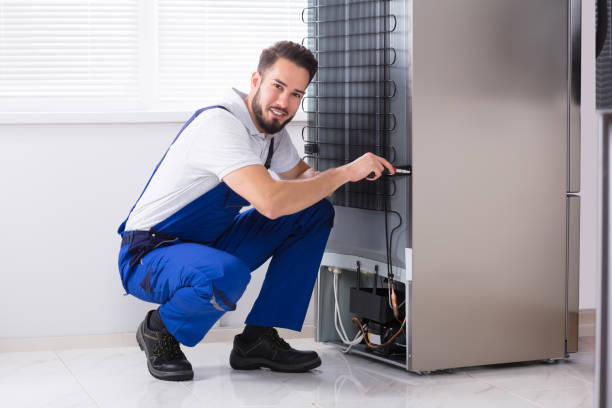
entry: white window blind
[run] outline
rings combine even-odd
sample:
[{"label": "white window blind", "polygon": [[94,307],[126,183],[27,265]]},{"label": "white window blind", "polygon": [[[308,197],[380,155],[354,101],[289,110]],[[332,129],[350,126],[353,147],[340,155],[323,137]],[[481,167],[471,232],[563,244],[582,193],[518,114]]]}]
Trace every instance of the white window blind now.
[{"label": "white window blind", "polygon": [[242,1],[213,0],[0,0],[0,111],[8,112],[109,111],[141,110],[146,111],[179,111],[192,110],[215,102],[233,86],[248,92],[250,74],[255,71],[261,50],[280,40],[300,42],[308,29],[300,17],[307,0]]},{"label": "white window blind", "polygon": [[133,107],[138,98],[139,80],[139,0],[84,1],[74,0],[52,1],[0,1],[0,106],[2,110],[35,111],[50,111],[67,109],[110,108],[118,101]]},{"label": "white window blind", "polygon": [[301,22],[301,13],[307,1],[274,0],[270,1],[211,1],[193,0],[189,1],[159,0],[159,97],[161,102],[170,106],[177,104],[201,104],[206,101],[211,102],[220,94],[232,86],[248,91],[250,75],[255,71],[261,50],[279,40],[284,39],[300,42],[306,35],[306,25]]}]

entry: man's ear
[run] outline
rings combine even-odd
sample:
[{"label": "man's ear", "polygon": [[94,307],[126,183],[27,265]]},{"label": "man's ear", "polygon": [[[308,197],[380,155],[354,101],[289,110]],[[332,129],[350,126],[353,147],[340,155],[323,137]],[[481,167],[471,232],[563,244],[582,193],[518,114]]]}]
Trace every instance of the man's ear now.
[{"label": "man's ear", "polygon": [[257,88],[260,83],[262,79],[262,77],[260,73],[258,72],[254,72],[251,77],[251,89],[254,90]]}]

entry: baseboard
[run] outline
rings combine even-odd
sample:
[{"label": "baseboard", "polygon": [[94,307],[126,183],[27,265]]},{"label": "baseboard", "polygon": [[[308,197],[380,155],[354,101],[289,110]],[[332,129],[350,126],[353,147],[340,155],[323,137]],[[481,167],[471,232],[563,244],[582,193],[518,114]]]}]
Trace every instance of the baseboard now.
[{"label": "baseboard", "polygon": [[595,336],[596,328],[596,309],[584,309],[579,311],[579,337],[590,337]]},{"label": "baseboard", "polygon": [[[39,351],[51,351],[71,349],[124,347],[136,346],[136,342],[134,333],[115,333],[108,334],[73,336],[32,338],[0,339],[0,352]],[[217,327],[210,330],[202,342],[203,343],[226,342],[232,342],[235,335],[242,332],[242,328],[229,328]],[[314,338],[314,332],[315,330],[313,325],[304,325],[301,332],[284,329],[278,329],[280,336],[286,339],[307,338]]]}]

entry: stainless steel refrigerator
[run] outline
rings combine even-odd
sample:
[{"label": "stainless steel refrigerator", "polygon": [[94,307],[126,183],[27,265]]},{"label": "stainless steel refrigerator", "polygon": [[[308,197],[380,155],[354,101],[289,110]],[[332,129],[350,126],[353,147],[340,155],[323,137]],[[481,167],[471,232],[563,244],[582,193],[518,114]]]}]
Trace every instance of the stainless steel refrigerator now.
[{"label": "stainless steel refrigerator", "polygon": [[[342,165],[369,151],[383,156],[412,174],[347,184],[331,197],[336,209],[335,224],[323,259],[316,291],[317,340],[344,346],[336,326],[342,326],[351,339],[361,332],[352,317],[358,317],[372,332],[365,335],[374,346],[399,331],[390,347],[377,349],[361,342],[352,346],[350,351],[418,372],[477,365],[547,359],[560,359],[577,350],[578,320],[580,101],[580,0],[383,0],[365,1],[311,0],[302,16],[310,31],[304,43],[318,55],[320,69],[303,104],[310,121],[303,131],[307,162],[321,170]],[[400,312],[390,324],[378,321],[372,308],[386,306],[392,286]]]}]

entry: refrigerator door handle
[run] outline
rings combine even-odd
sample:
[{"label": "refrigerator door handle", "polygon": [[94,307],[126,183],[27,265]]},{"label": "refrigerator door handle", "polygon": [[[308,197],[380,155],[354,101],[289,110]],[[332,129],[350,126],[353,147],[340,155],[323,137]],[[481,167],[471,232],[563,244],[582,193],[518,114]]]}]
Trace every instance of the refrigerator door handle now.
[{"label": "refrigerator door handle", "polygon": [[569,90],[568,101],[569,124],[568,145],[568,180],[567,193],[577,193],[580,189],[580,113],[581,87],[581,0],[569,0],[569,10],[568,57],[569,71],[568,86]]}]

